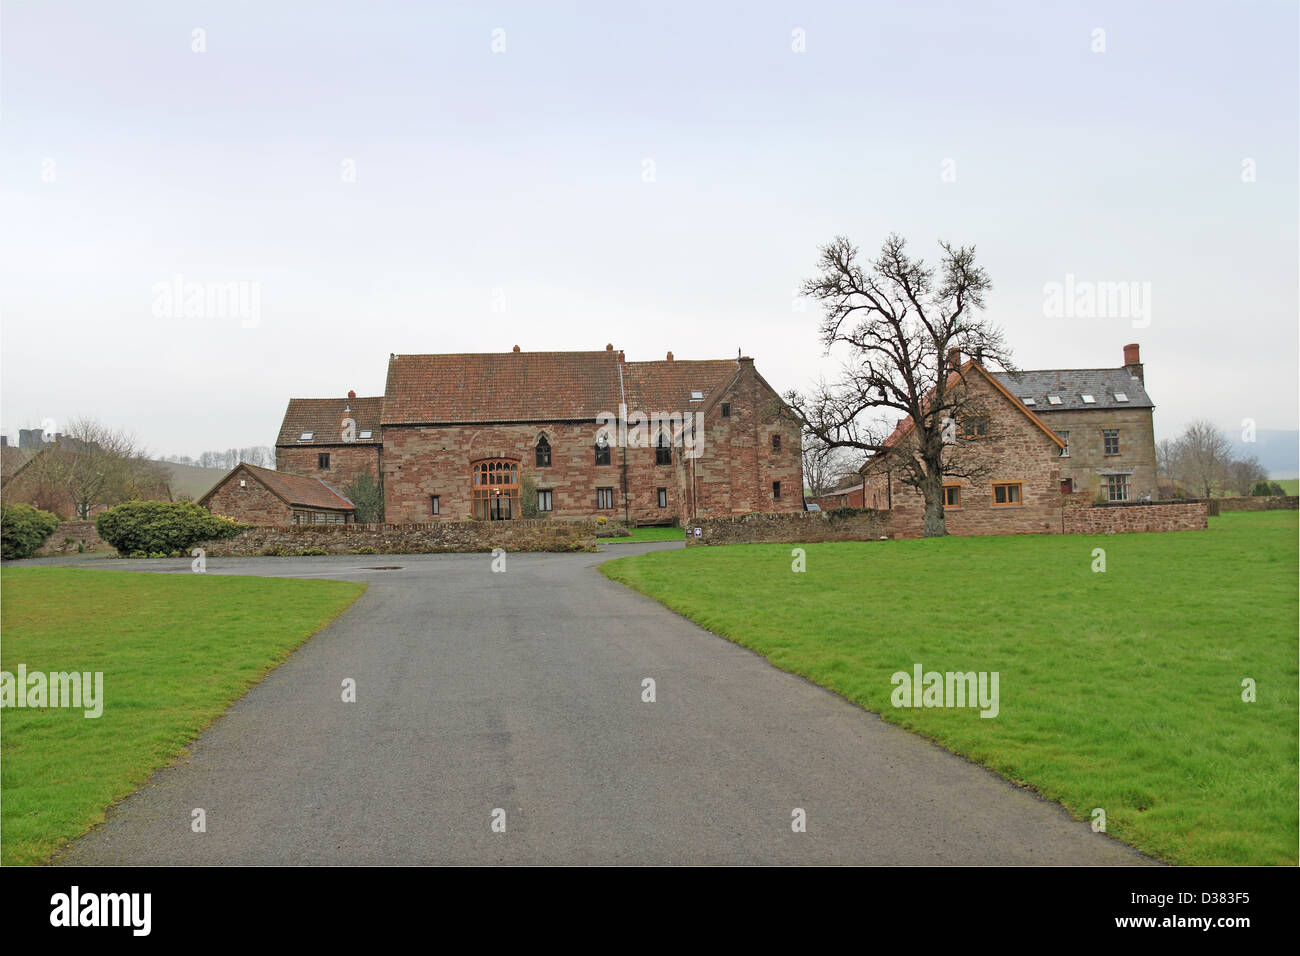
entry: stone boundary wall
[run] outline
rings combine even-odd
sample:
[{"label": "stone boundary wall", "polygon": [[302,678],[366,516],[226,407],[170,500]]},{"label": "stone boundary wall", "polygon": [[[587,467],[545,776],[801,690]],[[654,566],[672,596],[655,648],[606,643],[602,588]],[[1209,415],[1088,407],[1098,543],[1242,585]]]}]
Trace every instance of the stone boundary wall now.
[{"label": "stone boundary wall", "polygon": [[510,521],[443,521],[427,524],[389,525],[385,524],[315,525],[280,527],[257,527],[229,539],[203,542],[198,545],[211,557],[294,555],[306,550],[319,551],[329,554],[408,554],[458,552],[489,552],[498,547],[510,552],[533,551],[594,551],[596,536],[596,523],[591,521],[514,520]]},{"label": "stone boundary wall", "polygon": [[1231,497],[1216,499],[1220,511],[1297,510],[1300,496],[1251,496],[1247,497]]},{"label": "stone boundary wall", "polygon": [[[691,520],[685,529],[687,546],[756,543],[804,543],[877,540],[883,537],[892,537],[892,516],[888,511],[868,511],[848,516],[838,516],[828,512],[803,512],[784,514],[757,513],[731,517],[698,517]],[[701,537],[694,537],[694,528],[701,528]]]},{"label": "stone boundary wall", "polygon": [[1063,532],[1067,534],[1092,534],[1205,530],[1208,526],[1208,509],[1205,501],[1174,504],[1154,504],[1096,507],[1066,507],[1063,516]]},{"label": "stone boundary wall", "polygon": [[[78,553],[78,545],[84,551],[113,551],[112,547],[100,538],[96,530],[94,520],[62,521],[34,556],[41,557]],[[76,539],[70,544],[67,543],[66,538]]]}]

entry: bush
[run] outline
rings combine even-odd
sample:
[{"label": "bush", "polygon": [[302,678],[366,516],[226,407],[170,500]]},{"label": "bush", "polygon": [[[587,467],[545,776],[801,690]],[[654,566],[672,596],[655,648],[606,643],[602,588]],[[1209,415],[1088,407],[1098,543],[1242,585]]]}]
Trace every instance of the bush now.
[{"label": "bush", "polygon": [[1273,493],[1270,487],[1269,481],[1260,481],[1255,483],[1251,492],[1251,496],[1269,496]]},{"label": "bush", "polygon": [[58,528],[59,520],[54,514],[26,505],[5,503],[0,509],[0,555],[5,559],[18,559],[32,556]]},{"label": "bush", "polygon": [[200,506],[191,502],[130,501],[103,512],[96,518],[96,530],[101,537],[121,554],[129,556],[185,552],[198,542],[232,537],[250,527],[225,517],[213,515]]}]

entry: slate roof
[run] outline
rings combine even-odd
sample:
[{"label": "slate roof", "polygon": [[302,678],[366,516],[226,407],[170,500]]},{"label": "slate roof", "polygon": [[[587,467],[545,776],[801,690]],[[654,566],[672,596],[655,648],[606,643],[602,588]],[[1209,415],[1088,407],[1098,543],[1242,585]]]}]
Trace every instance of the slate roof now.
[{"label": "slate roof", "polygon": [[[1153,404],[1141,380],[1132,377],[1126,367],[1105,369],[1029,370],[1012,373],[1004,372],[990,373],[1013,395],[1022,401],[1026,398],[1033,398],[1035,403],[1031,407],[1035,413],[1124,408],[1154,408]],[[1083,403],[1082,394],[1094,395],[1094,404]],[[1054,405],[1049,403],[1049,395],[1059,396],[1062,403]],[[1115,393],[1126,394],[1128,402],[1120,402],[1115,399]]]},{"label": "slate roof", "polygon": [[[701,410],[712,394],[727,384],[739,369],[738,360],[625,362],[619,350],[594,351],[480,353],[397,355],[390,358],[381,424],[456,424],[529,421],[592,421],[601,413],[617,414],[620,402],[645,413]],[[691,390],[704,391],[704,401],[690,401]]]},{"label": "slate roof", "polygon": [[[381,444],[380,420],[384,400],[382,396],[377,397],[312,399],[290,398],[276,442],[277,446],[288,446],[330,444],[343,444],[340,427],[341,421],[346,417],[344,409],[351,407],[350,417],[356,421],[356,444]],[[309,432],[313,434],[312,441],[299,441],[301,435]],[[361,432],[369,430],[372,434],[371,439],[361,439]]]},{"label": "slate roof", "polygon": [[346,511],[352,511],[356,508],[350,500],[317,478],[279,472],[241,462],[225,476],[198,501],[203,505],[217,489],[241,470],[245,470],[256,480],[262,483],[274,494],[290,505],[313,508]]}]

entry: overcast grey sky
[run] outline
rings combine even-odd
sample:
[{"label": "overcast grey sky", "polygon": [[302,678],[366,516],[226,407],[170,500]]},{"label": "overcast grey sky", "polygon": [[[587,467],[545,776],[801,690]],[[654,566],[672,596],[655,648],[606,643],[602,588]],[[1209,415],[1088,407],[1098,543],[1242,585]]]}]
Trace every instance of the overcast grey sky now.
[{"label": "overcast grey sky", "polygon": [[[818,245],[843,232],[870,253],[893,230],[930,256],[938,238],[976,245],[994,284],[988,314],[1006,330],[1021,368],[1120,366],[1124,343],[1140,342],[1160,438],[1203,416],[1237,432],[1244,417],[1264,429],[1297,427],[1298,21],[1295,1],[1231,3],[652,3],[24,2],[0,2],[0,374],[3,432],[86,413],[131,430],[156,454],[272,443],[288,397],[382,393],[388,353],[623,348],[630,359],[730,357],[742,348],[780,391],[836,370],[818,347],[816,303],[799,310],[793,289],[813,270]],[[1126,315],[1051,316],[1044,289],[1072,275],[1074,283],[1132,282],[1146,307]],[[179,275],[184,282],[241,283],[258,307],[252,322],[231,311],[190,317],[158,296]]]}]

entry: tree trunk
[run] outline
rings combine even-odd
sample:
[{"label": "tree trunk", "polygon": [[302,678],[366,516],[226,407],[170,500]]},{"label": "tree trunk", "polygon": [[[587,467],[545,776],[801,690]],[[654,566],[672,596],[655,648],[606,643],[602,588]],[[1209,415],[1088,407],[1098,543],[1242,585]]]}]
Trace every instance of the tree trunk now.
[{"label": "tree trunk", "polygon": [[925,504],[925,510],[923,524],[923,537],[947,536],[944,514],[944,507],[942,480],[938,472],[932,472],[923,479],[922,488]]}]

